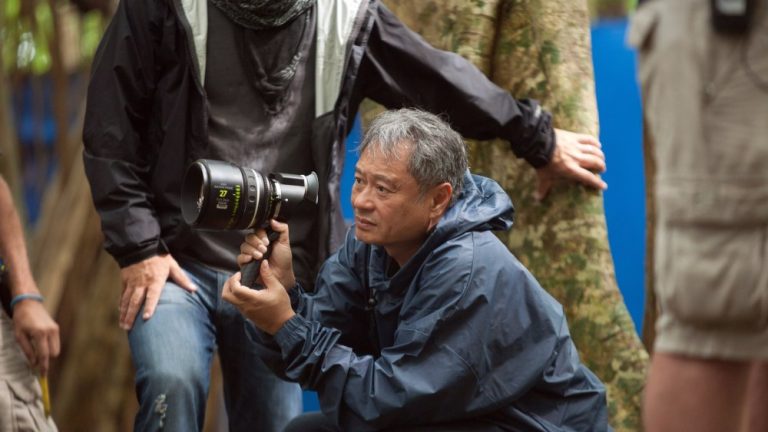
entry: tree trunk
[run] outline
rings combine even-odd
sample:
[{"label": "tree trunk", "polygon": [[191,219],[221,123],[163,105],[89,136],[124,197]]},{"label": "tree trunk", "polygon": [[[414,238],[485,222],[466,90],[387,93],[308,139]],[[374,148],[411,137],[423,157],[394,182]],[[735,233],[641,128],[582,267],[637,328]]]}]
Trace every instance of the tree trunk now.
[{"label": "tree trunk", "polygon": [[[62,27],[62,19],[66,19],[65,13],[73,13],[72,8],[57,7],[60,2],[56,0],[46,0],[51,11],[51,22],[53,27],[48,44],[51,61],[51,69],[52,93],[51,98],[53,115],[56,129],[56,135],[54,141],[54,147],[57,160],[63,161],[77,149],[68,147],[77,147],[78,140],[70,138],[70,112],[68,106],[69,81],[68,72],[64,65],[63,54],[65,45],[57,42],[65,39]],[[59,170],[65,182],[69,175],[69,164],[59,166]]]},{"label": "tree trunk", "polygon": [[627,16],[629,11],[634,5],[636,1],[622,0],[588,0],[589,9],[593,18],[606,19],[625,17]]},{"label": "tree trunk", "polygon": [[654,268],[656,217],[655,185],[656,165],[655,161],[654,144],[647,121],[643,118],[643,147],[645,172],[646,230],[645,273],[645,298],[642,336],[643,342],[648,352],[652,353],[656,334],[655,326],[659,313],[655,291]]},{"label": "tree trunk", "polygon": [[[637,334],[616,283],[607,236],[601,193],[571,184],[560,184],[542,204],[534,200],[535,172],[523,162],[515,159],[506,142],[470,143],[470,165],[474,171],[495,179],[508,191],[517,209],[515,226],[510,233],[501,233],[500,237],[537,278],[544,287],[564,305],[573,337],[583,360],[601,379],[608,388],[610,423],[618,431],[640,431],[640,400],[648,357]],[[498,84],[516,96],[536,98],[552,113],[557,127],[597,135],[597,116],[591,56],[589,17],[586,1],[532,0],[436,0],[417,2],[402,0],[385,0],[386,4],[410,27],[420,33],[436,47],[457,52],[472,61]],[[370,118],[372,109],[368,108],[365,117]]]}]

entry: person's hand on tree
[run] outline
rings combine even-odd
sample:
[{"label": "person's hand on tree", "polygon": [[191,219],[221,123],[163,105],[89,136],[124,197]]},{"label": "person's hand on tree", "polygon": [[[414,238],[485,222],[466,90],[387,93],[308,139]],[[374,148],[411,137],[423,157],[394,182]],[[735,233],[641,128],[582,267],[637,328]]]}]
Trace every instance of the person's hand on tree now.
[{"label": "person's hand on tree", "polygon": [[556,181],[564,179],[578,182],[593,188],[603,190],[607,188],[607,184],[598,175],[606,170],[605,156],[601,148],[600,142],[593,136],[586,134],[581,134],[555,128],[555,147],[549,164],[537,169],[537,189],[534,197],[539,201],[545,198]]}]

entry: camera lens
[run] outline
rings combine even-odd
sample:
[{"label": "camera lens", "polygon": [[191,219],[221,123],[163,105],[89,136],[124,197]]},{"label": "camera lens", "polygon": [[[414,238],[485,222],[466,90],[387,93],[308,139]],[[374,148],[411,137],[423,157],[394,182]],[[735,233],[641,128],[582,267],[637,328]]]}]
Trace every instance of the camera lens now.
[{"label": "camera lens", "polygon": [[268,177],[254,170],[223,161],[200,159],[188,167],[182,186],[181,197],[181,208],[183,217],[186,223],[199,229],[246,229],[265,225],[272,218],[286,221],[290,215],[303,202],[317,203],[319,186],[317,177],[314,172],[309,175],[272,174]]},{"label": "camera lens", "polygon": [[181,197],[181,209],[184,220],[189,225],[205,229],[245,229],[263,223],[269,214],[271,206],[270,200],[271,190],[270,183],[267,178],[254,170],[242,168],[230,163],[212,160],[198,160],[189,167],[183,181]]}]

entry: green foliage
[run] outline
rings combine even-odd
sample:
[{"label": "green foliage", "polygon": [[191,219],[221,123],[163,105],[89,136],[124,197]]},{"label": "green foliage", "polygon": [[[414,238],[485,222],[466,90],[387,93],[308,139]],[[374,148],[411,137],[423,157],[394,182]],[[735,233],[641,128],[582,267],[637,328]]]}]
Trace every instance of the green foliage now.
[{"label": "green foliage", "polygon": [[101,13],[97,11],[91,11],[83,15],[82,20],[81,47],[81,53],[84,60],[89,62],[94,56],[104,30],[105,20]]},{"label": "green foliage", "polygon": [[34,9],[34,17],[29,17],[25,21],[34,19],[34,23],[30,23],[31,32],[34,43],[34,48],[31,52],[30,58],[24,59],[29,62],[32,73],[38,75],[43,74],[51,69],[51,57],[49,43],[53,35],[53,18],[50,8],[47,3],[38,3]]},{"label": "green foliage", "polygon": [[[23,74],[42,75],[48,73],[52,66],[51,43],[61,43],[61,39],[54,34],[54,20],[53,13],[48,2],[41,0],[5,0],[2,18],[0,25],[0,37],[2,41],[2,63],[4,67],[3,73],[10,75],[19,73]],[[104,19],[100,13],[94,11],[81,15],[74,21],[78,27],[79,42],[80,64],[88,63],[93,55],[104,28]],[[61,6],[67,6],[64,1],[56,3]],[[58,47],[58,49],[68,49],[68,47]]]},{"label": "green foliage", "polygon": [[22,9],[20,0],[7,0],[4,13],[3,32],[2,36],[3,42],[3,63],[7,69],[3,72],[23,71],[35,74],[45,73],[52,66],[48,44],[53,28],[52,17],[47,3],[41,3],[33,4],[30,11]]},{"label": "green foliage", "polygon": [[18,17],[20,8],[20,0],[6,0],[4,3],[4,17],[13,16]]}]

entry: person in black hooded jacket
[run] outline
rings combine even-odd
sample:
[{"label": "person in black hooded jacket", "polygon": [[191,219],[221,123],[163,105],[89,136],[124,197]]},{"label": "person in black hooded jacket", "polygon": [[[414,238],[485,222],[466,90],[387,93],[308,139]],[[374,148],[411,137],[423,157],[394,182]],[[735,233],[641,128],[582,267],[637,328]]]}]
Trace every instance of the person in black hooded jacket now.
[{"label": "person in black hooded jacket", "polygon": [[[553,177],[562,176],[599,188],[606,186],[596,173],[605,169],[603,153],[594,137],[552,129],[551,116],[532,100],[517,100],[495,85],[463,57],[435,49],[401,23],[385,6],[374,0],[122,0],[105,34],[93,62],[84,127],[84,165],[105,238],[105,247],[121,266],[120,326],[127,330],[134,363],[140,408],[136,421],[136,429],[199,430],[202,426],[209,367],[214,350],[218,350],[223,365],[225,398],[232,430],[277,430],[301,410],[299,388],[274,380],[246,345],[238,313],[217,301],[220,285],[237,267],[234,255],[244,233],[195,231],[183,223],[179,206],[181,183],[187,165],[199,158],[224,160],[262,172],[317,173],[320,179],[319,206],[290,220],[297,277],[309,288],[319,265],[343,240],[345,228],[339,203],[339,183],[343,162],[343,143],[361,100],[366,96],[389,107],[415,106],[448,115],[460,134],[479,139],[501,138],[510,142],[512,150],[538,170],[543,192]],[[247,370],[250,382],[239,381]]]},{"label": "person in black hooded jacket", "polygon": [[[293,273],[287,224],[271,223],[274,230],[281,233],[268,260],[261,263],[262,291],[240,285],[240,272],[228,280],[222,297],[236,306],[252,323],[247,328],[265,360],[280,375],[318,392],[322,413],[305,415],[291,422],[288,432],[396,430],[443,431],[607,431],[606,391],[597,377],[581,364],[560,305],[545,291],[491,230],[511,228],[513,207],[506,193],[493,180],[469,174],[463,139],[438,117],[418,110],[404,109],[383,113],[374,120],[361,144],[352,196],[355,219],[344,244],[321,268],[314,295],[304,294]],[[243,264],[262,258],[269,242],[263,230],[247,237],[237,261]]]}]

